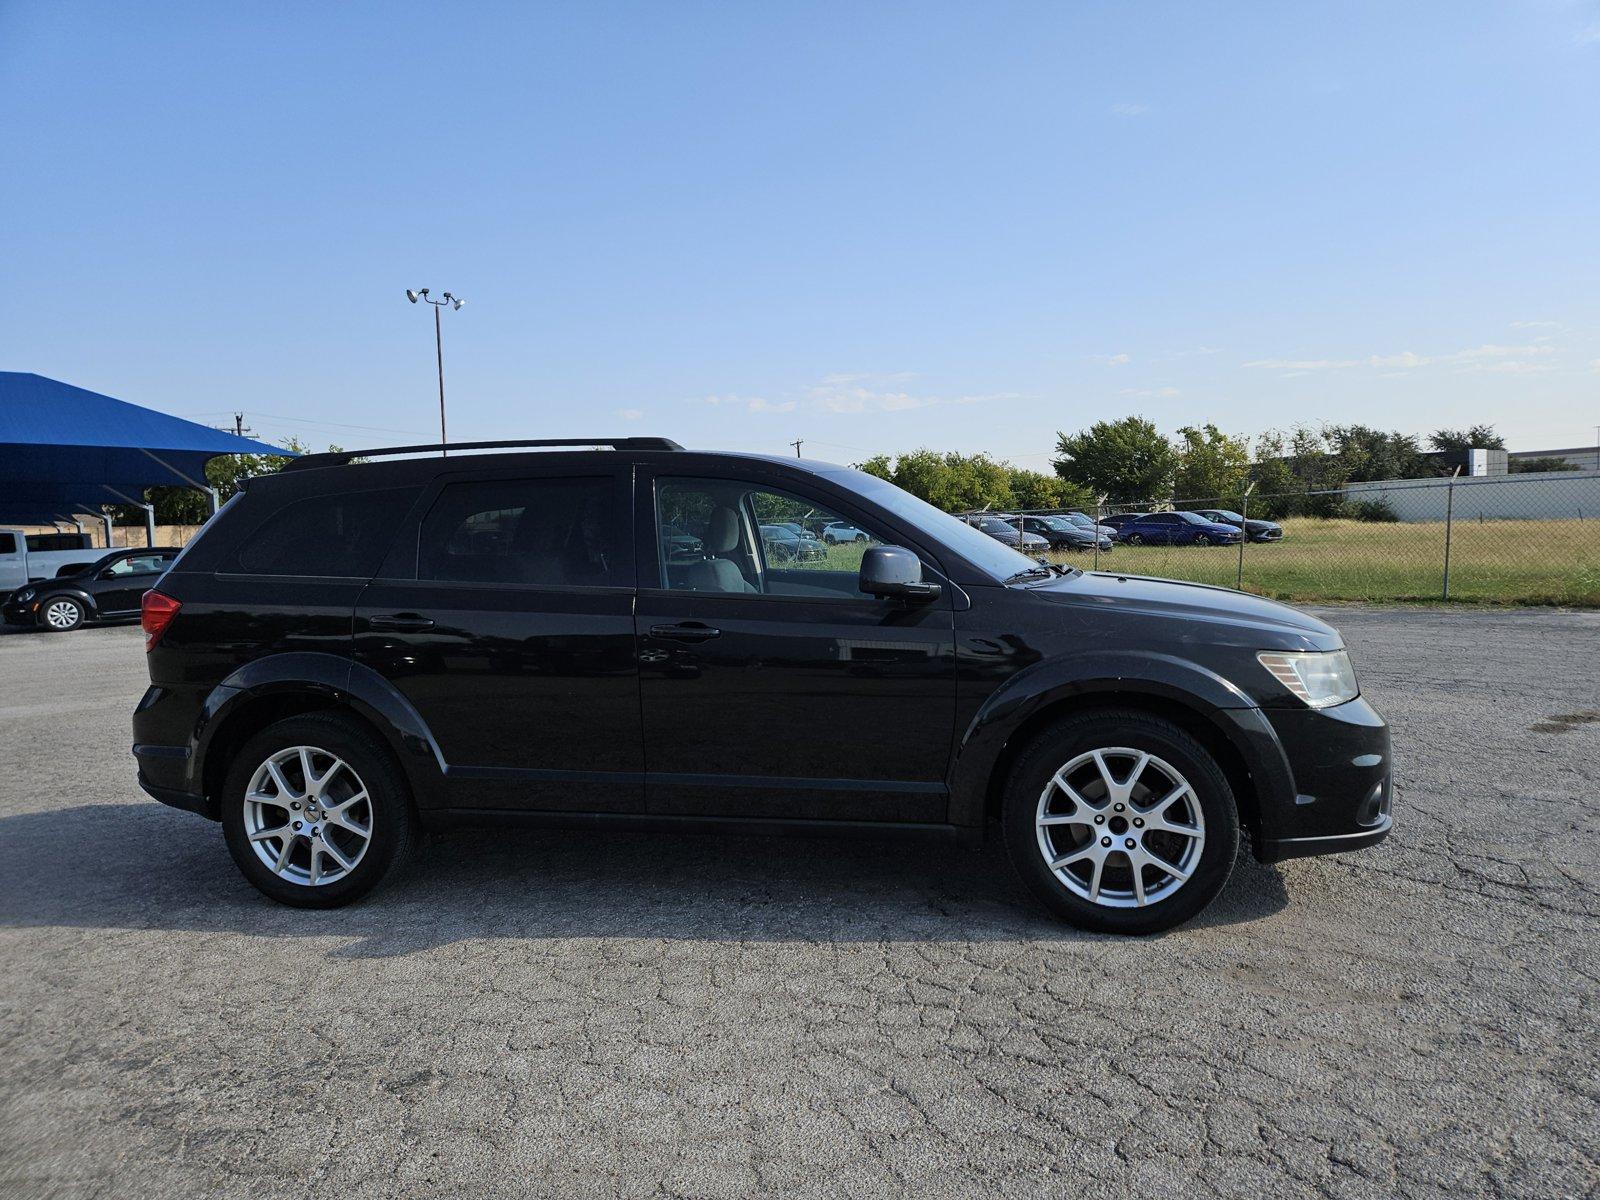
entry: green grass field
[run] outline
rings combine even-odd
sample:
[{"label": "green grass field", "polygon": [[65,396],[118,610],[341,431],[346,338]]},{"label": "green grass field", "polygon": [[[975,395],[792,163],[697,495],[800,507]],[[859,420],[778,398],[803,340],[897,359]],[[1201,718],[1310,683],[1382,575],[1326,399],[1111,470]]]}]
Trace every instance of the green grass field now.
[{"label": "green grass field", "polygon": [[[1443,597],[1444,524],[1406,524],[1294,518],[1284,520],[1285,541],[1244,547],[1244,589],[1282,600],[1437,601]],[[1452,532],[1450,600],[1471,603],[1600,606],[1600,520],[1456,521]],[[1118,547],[1109,555],[1101,554],[1100,569],[1234,586],[1240,557],[1234,547]],[[1061,554],[1056,560],[1089,568],[1092,554]]]}]

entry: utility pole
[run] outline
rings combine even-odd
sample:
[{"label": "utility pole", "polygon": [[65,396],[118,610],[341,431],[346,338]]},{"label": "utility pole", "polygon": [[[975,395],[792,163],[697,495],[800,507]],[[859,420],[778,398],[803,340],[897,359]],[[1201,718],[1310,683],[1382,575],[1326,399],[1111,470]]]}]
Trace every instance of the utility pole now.
[{"label": "utility pole", "polygon": [[440,310],[448,305],[459,311],[466,301],[447,291],[443,293],[443,299],[436,301],[430,298],[428,287],[417,290],[407,289],[406,296],[413,305],[420,300],[426,301],[434,310],[436,338],[436,357],[438,376],[442,456],[447,456],[447,450],[443,448],[447,442],[446,429],[444,380],[442,361],[442,333],[440,319]]},{"label": "utility pole", "polygon": [[801,452],[801,447],[803,444],[803,439],[800,439],[788,444],[795,446],[797,458],[802,457]]},{"label": "utility pole", "polygon": [[244,415],[241,411],[234,414],[234,435],[240,437],[253,436],[254,430],[244,425]]}]

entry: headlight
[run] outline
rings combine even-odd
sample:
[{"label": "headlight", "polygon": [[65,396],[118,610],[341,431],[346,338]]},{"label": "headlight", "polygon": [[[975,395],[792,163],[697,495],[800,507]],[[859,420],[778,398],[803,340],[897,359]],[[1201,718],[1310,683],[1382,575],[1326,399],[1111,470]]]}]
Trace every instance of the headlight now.
[{"label": "headlight", "polygon": [[1261,652],[1256,656],[1265,669],[1302,701],[1312,708],[1325,708],[1352,700],[1359,695],[1359,687],[1346,650],[1325,652]]},{"label": "headlight", "polygon": [[25,588],[15,594],[14,598],[16,602],[25,602],[32,599],[36,593],[34,588]]}]

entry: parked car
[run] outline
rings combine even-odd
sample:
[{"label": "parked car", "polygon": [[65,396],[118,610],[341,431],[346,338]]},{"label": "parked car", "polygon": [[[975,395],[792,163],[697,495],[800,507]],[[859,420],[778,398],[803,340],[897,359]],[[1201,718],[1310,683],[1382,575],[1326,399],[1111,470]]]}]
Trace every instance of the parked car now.
[{"label": "parked car", "polygon": [[1077,510],[1071,510],[1062,515],[1082,529],[1091,530],[1114,541],[1118,540],[1116,528],[1110,525],[1097,522],[1086,514]]},{"label": "parked car", "polygon": [[1054,516],[1027,516],[1023,518],[1023,531],[1045,538],[1050,550],[1061,550],[1091,552],[1095,550],[1097,541],[1102,552],[1109,552],[1113,545],[1108,535],[1097,537],[1091,529],[1083,529],[1064,517]]},{"label": "parked car", "polygon": [[1148,514],[1133,512],[1107,515],[1101,518],[1100,523],[1103,527],[1111,529],[1113,540],[1124,541],[1123,532],[1126,527],[1134,521]]},{"label": "parked car", "polygon": [[773,560],[788,562],[811,561],[825,557],[825,549],[815,537],[801,537],[785,526],[781,525],[762,524],[759,529],[767,553]]},{"label": "parked car", "polygon": [[140,616],[142,593],[153,586],[181,551],[177,548],[161,547],[114,551],[97,559],[78,572],[30,584],[12,593],[0,608],[0,615],[8,625],[35,626],[51,632],[67,632],[91,621],[106,621]]},{"label": "parked car", "polygon": [[1131,545],[1145,544],[1166,545],[1211,545],[1236,544],[1242,539],[1241,531],[1232,526],[1208,520],[1192,512],[1178,511],[1141,514],[1134,520],[1122,523],[1119,528],[1123,540]]},{"label": "parked car", "polygon": [[83,533],[63,533],[27,534],[22,529],[0,528],[0,597],[29,583],[52,578],[61,573],[73,574],[91,564],[104,553],[94,547],[90,535]]},{"label": "parked car", "polygon": [[[625,439],[609,448],[398,458],[380,450],[302,456],[275,475],[249,479],[143,600],[150,687],[132,716],[140,785],[158,800],[221,821],[222,838],[244,876],[266,896],[300,907],[332,908],[368,893],[408,855],[419,827],[485,821],[611,829],[883,830],[976,840],[995,822],[1027,889],[1058,916],[1093,930],[1147,934],[1193,917],[1223,888],[1245,829],[1261,861],[1372,846],[1391,830],[1390,733],[1360,692],[1340,635],[1320,619],[1259,597],[1206,586],[1045,566],[871,475],[782,457],[689,452],[661,439]],[[802,503],[870,534],[858,570],[801,567],[766,556],[755,515],[777,502]],[[705,556],[682,562],[661,553],[660,524],[696,529]],[[777,719],[797,730],[845,730],[824,755],[812,736],[772,737]],[[488,520],[502,535],[484,544],[467,535]]]},{"label": "parked car", "polygon": [[798,522],[788,521],[774,523],[795,535],[806,548],[806,558],[819,558],[824,556],[826,552],[824,545],[817,535]]},{"label": "parked car", "polygon": [[1049,548],[1048,540],[1038,534],[1021,531],[1017,528],[1017,518],[1004,518],[998,515],[982,514],[971,514],[962,519],[971,526],[1006,545],[1030,556],[1045,553]]},{"label": "parked car", "polygon": [[866,542],[867,534],[862,530],[844,521],[832,521],[823,526],[822,540],[829,545],[844,543]]},{"label": "parked car", "polygon": [[1285,535],[1282,526],[1275,522],[1245,517],[1230,510],[1202,509],[1193,511],[1198,515],[1210,521],[1243,529],[1251,542],[1262,542],[1282,540]]}]

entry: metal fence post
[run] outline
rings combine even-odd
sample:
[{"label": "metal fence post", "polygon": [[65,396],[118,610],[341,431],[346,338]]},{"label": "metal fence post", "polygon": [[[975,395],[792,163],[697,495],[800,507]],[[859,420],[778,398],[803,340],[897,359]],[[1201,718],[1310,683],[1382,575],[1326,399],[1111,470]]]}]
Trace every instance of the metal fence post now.
[{"label": "metal fence post", "polygon": [[1453,521],[1453,495],[1455,479],[1460,473],[1461,467],[1457,466],[1447,486],[1447,504],[1443,582],[1443,599],[1447,601],[1450,595],[1450,575]]},{"label": "metal fence post", "polygon": [[1241,537],[1239,545],[1238,560],[1236,580],[1236,590],[1242,590],[1242,581],[1246,543],[1249,541],[1248,526],[1248,505],[1250,496],[1256,485],[1256,481],[1252,481],[1248,486],[1242,497],[1241,508]]},{"label": "metal fence post", "polygon": [[1097,500],[1096,506],[1094,536],[1094,569],[1098,572],[1100,556],[1100,530],[1104,513],[1106,495],[1101,495]]}]

